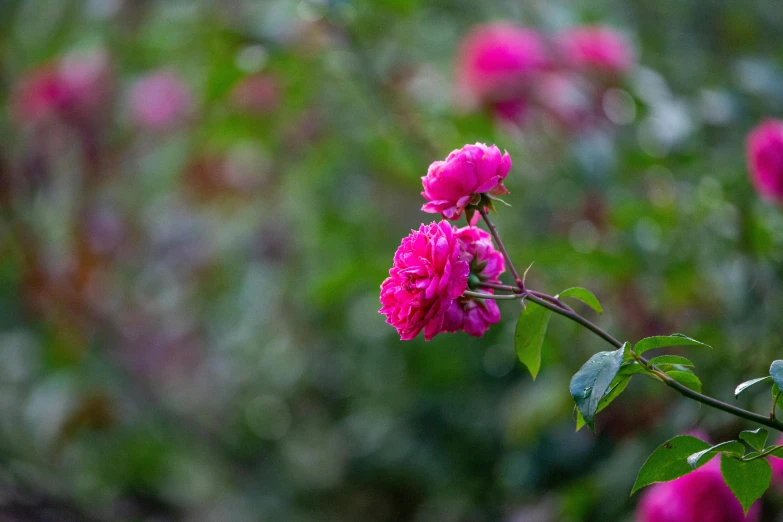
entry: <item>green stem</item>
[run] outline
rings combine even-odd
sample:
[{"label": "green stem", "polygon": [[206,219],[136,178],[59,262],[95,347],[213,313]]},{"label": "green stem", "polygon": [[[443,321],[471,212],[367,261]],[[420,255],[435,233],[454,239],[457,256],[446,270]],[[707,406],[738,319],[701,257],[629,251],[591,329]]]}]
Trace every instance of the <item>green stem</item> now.
[{"label": "green stem", "polygon": [[[664,373],[659,371],[644,358],[640,356],[639,361],[649,368],[656,370],[656,374],[661,378],[662,382],[682,395],[701,403],[733,415],[774,429],[783,433],[783,423],[775,419],[743,409],[697,392],[683,385]],[[618,349],[624,346],[621,342],[605,331],[574,311],[567,310],[529,293],[526,297],[531,301],[560,315],[566,317],[583,326]]]},{"label": "green stem", "polygon": [[524,296],[523,294],[511,295],[498,295],[479,292],[466,291],[462,294],[465,296],[484,299],[495,300],[521,300]]}]

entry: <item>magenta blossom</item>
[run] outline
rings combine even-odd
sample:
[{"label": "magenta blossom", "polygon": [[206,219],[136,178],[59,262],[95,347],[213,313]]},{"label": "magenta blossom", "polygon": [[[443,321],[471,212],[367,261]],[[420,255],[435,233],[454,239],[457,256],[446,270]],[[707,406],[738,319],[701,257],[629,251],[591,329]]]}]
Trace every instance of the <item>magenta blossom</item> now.
[{"label": "magenta blossom", "polygon": [[612,29],[598,26],[579,26],[565,31],[557,36],[557,46],[565,63],[569,66],[576,69],[592,69],[617,74],[625,72],[633,66],[635,60],[633,50],[621,34]]},{"label": "magenta blossom", "polygon": [[[457,229],[456,234],[460,244],[461,258],[469,264],[472,276],[483,282],[499,283],[499,276],[505,271],[503,255],[494,248],[490,234],[479,228],[469,226]],[[470,335],[480,337],[494,324],[500,321],[500,311],[496,302],[492,300],[485,300],[462,296],[453,302],[446,313],[443,330],[447,332],[464,331]],[[494,293],[492,289],[481,289],[485,292]]]},{"label": "magenta blossom", "polygon": [[469,108],[479,105],[492,107],[497,114],[507,119],[515,120],[522,116],[527,104],[527,92],[536,73],[549,67],[550,62],[543,39],[536,31],[504,23],[495,23],[475,27],[462,42],[457,56],[456,71],[457,95],[459,103]]},{"label": "magenta blossom", "polygon": [[430,340],[437,334],[443,331],[444,316],[451,305],[466,290],[470,270],[467,262],[460,257],[461,251],[455,228],[447,221],[421,226],[418,231],[413,230],[403,241],[395,254],[393,267],[389,271],[390,276],[382,283],[380,298],[382,307],[379,311],[386,316],[386,322],[396,328],[402,340],[412,340],[423,328],[425,340]]},{"label": "magenta blossom", "polygon": [[747,158],[751,179],[760,195],[766,199],[783,203],[783,120],[767,120],[755,128],[747,138]]},{"label": "magenta blossom", "polygon": [[188,88],[174,72],[165,70],[153,73],[140,79],[132,86],[129,97],[129,108],[132,120],[138,126],[154,130],[165,130],[171,128],[184,119],[191,113],[193,106],[193,100]]},{"label": "magenta blossom", "polygon": [[509,193],[502,183],[511,168],[511,159],[507,152],[502,155],[496,145],[489,147],[477,142],[475,145],[466,145],[461,149],[455,150],[443,161],[436,161],[430,165],[427,175],[422,178],[424,190],[422,194],[429,202],[423,205],[422,210],[431,213],[440,213],[445,218],[454,220],[459,219],[466,207],[472,204],[479,204],[482,194],[500,195]]},{"label": "magenta blossom", "polygon": [[[783,489],[783,458],[773,457],[768,459],[772,469],[772,484],[776,486],[780,489]],[[783,445],[783,435],[774,443],[777,445]]]},{"label": "magenta blossom", "polygon": [[701,468],[675,480],[650,486],[640,502],[637,512],[637,522],[758,522],[760,512],[758,504],[753,506],[746,517],[740,504],[723,480],[720,470],[719,458],[715,458]]}]

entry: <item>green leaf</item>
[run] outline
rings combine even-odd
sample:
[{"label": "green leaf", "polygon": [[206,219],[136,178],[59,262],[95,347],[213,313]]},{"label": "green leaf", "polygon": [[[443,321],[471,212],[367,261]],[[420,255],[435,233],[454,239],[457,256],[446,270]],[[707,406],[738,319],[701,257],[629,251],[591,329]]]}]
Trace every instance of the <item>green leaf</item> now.
[{"label": "green leaf", "polygon": [[623,356],[628,343],[619,349],[609,352],[600,352],[592,356],[571,379],[570,386],[570,391],[578,409],[588,426],[592,429],[594,428],[594,418],[601,400],[609,389],[620,368],[623,361]]},{"label": "green leaf", "polygon": [[710,448],[710,444],[691,436],[684,435],[675,437],[664,443],[653,452],[642,467],[638,475],[631,494],[646,486],[654,483],[670,481],[685,475],[694,470],[687,462],[688,457],[693,454]]},{"label": "green leaf", "polygon": [[689,366],[693,367],[694,365],[691,361],[684,357],[679,356],[675,355],[661,355],[663,356],[654,357],[647,362],[656,366],[663,365],[674,365]]},{"label": "green leaf", "polygon": [[736,387],[734,392],[735,398],[737,397],[744,391],[748,388],[756,384],[772,380],[772,376],[766,376],[764,377],[758,378],[746,381],[740,384]]},{"label": "green leaf", "polygon": [[640,355],[649,350],[663,347],[682,346],[688,346],[692,345],[699,346],[704,346],[710,348],[710,346],[700,342],[681,334],[673,334],[669,336],[656,336],[643,339],[635,345],[634,350],[637,355]]},{"label": "green leaf", "polygon": [[534,380],[539,372],[541,364],[541,351],[551,313],[549,310],[529,301],[519,316],[514,337],[516,353],[519,359],[529,370]]},{"label": "green leaf", "polygon": [[[603,410],[615,399],[623,392],[630,382],[630,376],[622,375],[618,373],[609,388],[600,401],[597,409],[596,414]],[[576,411],[576,431],[579,431],[586,423],[578,408]]]},{"label": "green leaf", "polygon": [[773,401],[776,400],[777,404],[778,407],[783,408],[783,394],[780,393],[780,389],[776,383],[772,387],[772,395]]},{"label": "green leaf", "polygon": [[771,465],[764,459],[758,459],[750,461],[744,461],[724,455],[721,458],[721,472],[726,483],[740,502],[746,515],[755,501],[769,488],[771,477]]},{"label": "green leaf", "polygon": [[764,450],[768,437],[768,430],[762,427],[755,430],[748,430],[740,432],[739,438],[749,444],[754,449],[760,452]]},{"label": "green leaf", "polygon": [[776,360],[772,362],[770,369],[770,374],[772,378],[775,383],[779,388],[783,388],[783,360]]},{"label": "green leaf", "polygon": [[740,457],[742,457],[745,453],[745,447],[740,441],[728,441],[710,447],[688,456],[687,462],[694,470],[708,462],[716,455],[720,453],[726,453]]},{"label": "green leaf", "polygon": [[587,289],[579,287],[573,287],[563,291],[557,296],[558,298],[565,297],[571,297],[581,301],[599,314],[602,314],[602,307],[599,301],[595,295]]},{"label": "green leaf", "polygon": [[690,372],[685,371],[674,370],[665,373],[681,384],[697,392],[701,392],[702,384],[698,377],[694,374]]},{"label": "green leaf", "polygon": [[630,361],[626,361],[622,364],[617,376],[624,376],[629,377],[636,374],[640,373],[644,371],[644,368],[636,361],[632,360]]}]

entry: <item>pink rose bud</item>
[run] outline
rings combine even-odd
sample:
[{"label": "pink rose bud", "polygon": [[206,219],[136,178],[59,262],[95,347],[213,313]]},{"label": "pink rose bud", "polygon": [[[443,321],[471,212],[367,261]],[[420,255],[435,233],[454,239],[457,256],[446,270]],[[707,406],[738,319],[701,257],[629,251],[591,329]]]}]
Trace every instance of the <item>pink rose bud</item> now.
[{"label": "pink rose bud", "polygon": [[129,108],[132,121],[138,126],[154,130],[168,130],[189,116],[193,108],[193,100],[188,88],[174,72],[165,70],[153,73],[140,79],[132,86],[129,97]]},{"label": "pink rose bud", "polygon": [[[468,263],[472,276],[482,282],[499,283],[499,276],[505,271],[503,255],[494,248],[490,234],[480,228],[468,226],[457,230],[456,235],[460,244],[461,258]],[[447,332],[463,331],[473,336],[480,337],[494,324],[500,321],[500,311],[496,302],[492,300],[485,300],[462,296],[453,302],[447,311],[443,326],[443,330]],[[493,289],[482,289],[482,292],[494,293]]]},{"label": "pink rose bud", "polygon": [[777,120],[767,120],[755,128],[747,138],[747,158],[751,180],[762,197],[766,199],[783,203],[783,121]]},{"label": "pink rose bud", "polygon": [[478,105],[489,106],[500,116],[512,120],[520,118],[524,113],[527,103],[527,92],[530,87],[530,80],[540,71],[548,68],[550,62],[543,39],[536,31],[504,23],[496,23],[478,26],[471,30],[461,44],[457,55],[456,72],[456,89],[459,103],[468,108],[473,108]]},{"label": "pink rose bud", "polygon": [[633,66],[635,59],[633,50],[621,34],[612,29],[598,26],[582,26],[572,28],[560,34],[557,38],[557,46],[566,64],[571,67],[578,69],[593,69],[615,74],[619,74],[627,71]]},{"label": "pink rose bud", "polygon": [[723,480],[719,463],[720,457],[717,457],[701,468],[673,481],[653,485],[649,487],[640,501],[637,511],[637,522],[757,522],[760,517],[759,502],[752,506],[747,516],[744,515],[742,507]]},{"label": "pink rose bud", "polygon": [[512,166],[511,159],[507,152],[502,155],[496,145],[488,147],[484,144],[478,143],[474,145],[466,145],[461,149],[455,150],[443,161],[436,161],[430,165],[427,175],[422,178],[424,190],[422,194],[429,202],[423,205],[422,210],[431,213],[440,213],[445,218],[454,220],[459,219],[463,211],[470,205],[474,208],[478,205],[486,206],[482,200],[482,194],[500,195],[509,193],[502,183]]},{"label": "pink rose bud", "polygon": [[402,340],[412,340],[424,329],[425,340],[430,340],[437,334],[443,331],[444,316],[455,299],[459,298],[466,289],[470,270],[467,262],[460,258],[461,250],[455,227],[445,221],[423,225],[404,239],[395,254],[393,266],[389,271],[390,276],[382,283],[380,298],[382,308],[378,311],[386,316],[386,322],[396,328]]}]

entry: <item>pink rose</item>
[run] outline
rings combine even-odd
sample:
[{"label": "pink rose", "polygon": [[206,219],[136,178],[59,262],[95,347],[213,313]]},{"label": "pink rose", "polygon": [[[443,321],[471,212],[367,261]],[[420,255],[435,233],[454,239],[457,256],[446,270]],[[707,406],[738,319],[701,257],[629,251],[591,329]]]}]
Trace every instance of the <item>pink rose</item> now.
[{"label": "pink rose", "polygon": [[133,122],[139,126],[154,130],[165,130],[171,128],[184,119],[191,113],[193,106],[193,100],[188,88],[174,72],[165,70],[153,73],[140,79],[132,86],[129,97],[129,109]]},{"label": "pink rose", "polygon": [[757,190],[762,197],[779,202],[783,202],[783,121],[777,120],[767,120],[755,128],[747,138],[747,160],[751,179]]},{"label": "pink rose", "polygon": [[721,476],[719,461],[721,458],[717,457],[701,468],[675,480],[650,486],[639,503],[637,514],[637,522],[755,522],[759,520],[760,509],[758,504],[752,506],[746,518],[739,502],[733,495]]},{"label": "pink rose", "polygon": [[382,307],[379,311],[386,316],[386,322],[396,328],[402,340],[412,340],[423,328],[426,341],[430,339],[443,330],[444,316],[454,300],[460,297],[467,288],[467,281],[470,270],[467,262],[460,258],[460,246],[455,227],[445,221],[423,225],[404,239],[395,254],[393,267],[389,271],[390,276],[382,283],[380,298]]},{"label": "pink rose", "polygon": [[[469,226],[457,229],[456,234],[460,244],[461,258],[469,264],[471,273],[483,282],[499,283],[499,276],[505,271],[503,255],[494,248],[490,234],[479,228]],[[500,311],[496,302],[492,300],[476,299],[462,296],[453,302],[447,311],[442,330],[449,332],[464,331],[470,335],[480,337],[494,324],[500,321]],[[493,293],[492,289],[482,289],[483,292]]]},{"label": "pink rose", "polygon": [[461,149],[455,150],[443,161],[436,161],[430,165],[427,175],[422,178],[424,190],[422,194],[428,201],[421,209],[426,212],[442,214],[444,218],[455,220],[459,218],[467,206],[479,204],[481,194],[499,195],[509,193],[502,183],[511,168],[512,163],[508,153],[501,154],[496,145],[488,146],[478,143],[474,145],[466,145]]},{"label": "pink rose", "polygon": [[457,94],[460,103],[470,108],[479,105],[491,106],[498,115],[515,121],[525,112],[527,94],[531,79],[540,71],[548,68],[550,62],[543,39],[536,31],[504,23],[495,23],[474,27],[462,42],[457,57],[456,72]]},{"label": "pink rose", "polygon": [[598,26],[582,26],[569,29],[560,34],[557,39],[557,46],[566,64],[571,67],[578,69],[595,69],[617,74],[625,72],[633,66],[635,60],[633,51],[622,35],[612,29]]}]

